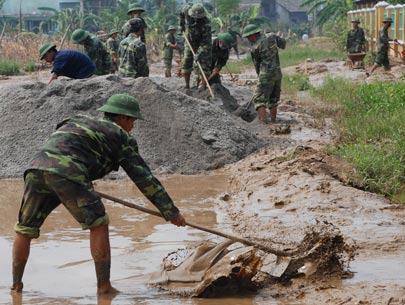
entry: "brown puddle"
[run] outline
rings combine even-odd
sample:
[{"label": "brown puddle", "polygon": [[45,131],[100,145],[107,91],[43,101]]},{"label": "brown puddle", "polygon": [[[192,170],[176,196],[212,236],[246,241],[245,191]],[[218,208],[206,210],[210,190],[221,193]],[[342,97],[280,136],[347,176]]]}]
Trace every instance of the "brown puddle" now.
[{"label": "brown puddle", "polygon": [[[112,300],[102,299],[97,300],[95,272],[89,249],[88,232],[82,231],[70,215],[61,207],[54,211],[43,226],[40,239],[33,241],[30,258],[24,278],[25,290],[21,299],[12,299],[9,293],[9,287],[11,280],[11,247],[14,234],[12,229],[16,219],[22,193],[22,180],[13,179],[0,180],[0,254],[0,304],[59,304],[63,305],[78,304],[118,305],[125,304],[185,304],[206,305],[223,304],[248,305],[255,304],[262,305],[302,304],[306,303],[287,301],[288,297],[280,298],[270,289],[261,291],[256,295],[249,295],[241,297],[204,299],[194,298],[183,298],[147,285],[149,274],[160,270],[162,261],[168,254],[181,248],[197,246],[202,241],[223,241],[215,236],[189,228],[178,228],[159,219],[111,202],[105,202],[111,220],[112,272],[112,284],[122,292]],[[221,222],[225,218],[216,207],[221,193],[228,191],[228,176],[222,172],[209,175],[186,176],[174,175],[162,180],[177,204],[189,220],[205,226],[227,231],[228,224]],[[341,283],[343,287],[352,286],[359,282],[393,282],[403,285],[405,281],[403,273],[395,272],[398,265],[402,266],[405,262],[396,256],[381,259],[357,258],[352,264],[352,269],[355,273],[354,277]],[[118,181],[105,181],[96,183],[96,189],[132,202],[143,205],[147,202],[132,183],[126,179]],[[262,211],[262,217],[271,216],[281,210]],[[253,204],[249,209],[261,210]],[[286,221],[295,222],[284,215]]]}]

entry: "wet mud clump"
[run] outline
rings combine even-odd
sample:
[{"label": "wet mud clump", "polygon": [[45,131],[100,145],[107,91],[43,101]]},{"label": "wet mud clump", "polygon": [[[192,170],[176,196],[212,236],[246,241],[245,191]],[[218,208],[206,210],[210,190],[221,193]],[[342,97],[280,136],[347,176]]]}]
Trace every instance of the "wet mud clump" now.
[{"label": "wet mud clump", "polygon": [[56,124],[67,117],[80,113],[101,116],[97,110],[112,94],[126,92],[139,98],[141,110],[146,120],[136,122],[134,135],[138,142],[141,154],[153,170],[166,173],[195,173],[202,170],[214,169],[239,160],[255,151],[263,145],[244,121],[234,116],[219,106],[204,100],[192,97],[175,90],[170,91],[148,78],[123,79],[113,75],[80,80],[71,80],[61,79],[49,85],[39,82],[6,85],[0,91],[0,110],[2,114],[0,133],[0,177],[20,176],[36,150],[40,148],[55,128]]},{"label": "wet mud clump", "polygon": [[257,290],[261,285],[254,279],[262,265],[262,259],[257,253],[258,251],[252,247],[244,247],[239,244],[229,247],[234,243],[231,241],[225,241],[219,244],[209,243],[203,243],[194,249],[181,249],[168,255],[163,261],[162,270],[151,275],[149,283],[153,286],[160,288],[175,294],[179,294],[184,296],[205,297],[213,297],[229,295],[236,295]]}]

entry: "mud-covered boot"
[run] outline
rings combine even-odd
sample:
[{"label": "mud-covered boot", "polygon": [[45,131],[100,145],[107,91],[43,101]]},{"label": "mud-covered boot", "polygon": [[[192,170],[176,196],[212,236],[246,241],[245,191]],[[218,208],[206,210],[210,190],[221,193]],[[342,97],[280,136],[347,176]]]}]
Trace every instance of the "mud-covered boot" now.
[{"label": "mud-covered boot", "polygon": [[166,78],[170,78],[171,76],[171,70],[167,69],[165,71],[165,76]]},{"label": "mud-covered boot", "polygon": [[190,83],[191,73],[189,72],[184,72],[185,87],[186,89],[190,89]]},{"label": "mud-covered boot", "polygon": [[272,123],[275,123],[276,122],[277,112],[277,106],[275,106],[271,108],[270,111],[270,119]]},{"label": "mud-covered boot", "polygon": [[259,121],[260,121],[265,124],[267,124],[267,114],[266,107],[264,106],[260,106],[262,107],[257,108],[257,112]]}]

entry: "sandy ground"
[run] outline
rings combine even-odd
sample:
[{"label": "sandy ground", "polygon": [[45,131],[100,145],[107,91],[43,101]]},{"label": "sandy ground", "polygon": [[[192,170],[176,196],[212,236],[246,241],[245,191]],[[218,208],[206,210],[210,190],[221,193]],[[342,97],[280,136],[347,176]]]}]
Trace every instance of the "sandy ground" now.
[{"label": "sandy ground", "polygon": [[[112,218],[113,282],[123,293],[112,300],[98,299],[94,296],[95,280],[87,242],[87,233],[81,231],[64,210],[60,208],[50,218],[43,229],[42,238],[35,242],[26,275],[26,291],[21,298],[11,298],[8,293],[10,266],[10,251],[13,233],[12,228],[17,213],[22,184],[20,180],[1,180],[3,192],[0,196],[0,238],[2,257],[0,265],[0,304],[208,304],[239,304],[312,305],[316,304],[347,305],[405,305],[405,207],[392,204],[384,197],[359,190],[351,179],[351,166],[327,154],[326,147],[334,140],[331,119],[320,121],[311,115],[309,110],[321,107],[304,95],[292,102],[284,96],[280,110],[280,122],[291,124],[291,134],[274,135],[267,126],[262,126],[254,122],[251,126],[257,137],[268,143],[267,147],[234,164],[228,165],[220,171],[214,171],[207,175],[163,177],[164,182],[189,220],[252,238],[265,238],[281,248],[300,242],[307,227],[323,221],[331,222],[340,229],[346,240],[357,245],[358,253],[349,269],[352,273],[318,275],[296,278],[283,284],[275,283],[267,286],[254,295],[220,299],[185,299],[171,296],[146,286],[142,275],[157,270],[160,262],[167,253],[180,247],[196,245],[201,240],[219,240],[211,235],[188,229],[178,229],[154,219],[111,203],[106,204]],[[143,205],[144,200],[128,181],[99,182],[95,187]],[[247,101],[251,90],[226,81],[225,84],[240,101]],[[329,71],[339,71],[340,75],[352,75],[341,62],[325,62]],[[314,75],[311,81],[315,84],[326,76],[326,71]]]}]

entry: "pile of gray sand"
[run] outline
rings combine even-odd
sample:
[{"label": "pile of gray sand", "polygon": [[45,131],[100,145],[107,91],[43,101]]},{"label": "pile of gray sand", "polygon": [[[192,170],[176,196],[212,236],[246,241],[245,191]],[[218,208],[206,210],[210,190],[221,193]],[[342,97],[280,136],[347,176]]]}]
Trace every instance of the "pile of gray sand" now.
[{"label": "pile of gray sand", "polygon": [[137,122],[133,133],[138,142],[142,155],[151,168],[159,172],[189,174],[204,170],[214,169],[241,159],[260,148],[262,144],[249,129],[247,123],[216,105],[205,100],[194,98],[176,90],[170,91],[147,78],[131,79],[123,79],[110,75],[81,80],[58,80],[49,85],[39,82],[10,85],[1,89],[0,96],[1,125],[0,130],[0,177],[20,177],[36,150],[40,148],[55,128],[56,124],[65,118],[80,113],[101,116],[97,110],[112,94],[126,92],[139,98],[141,110],[146,120]]}]

